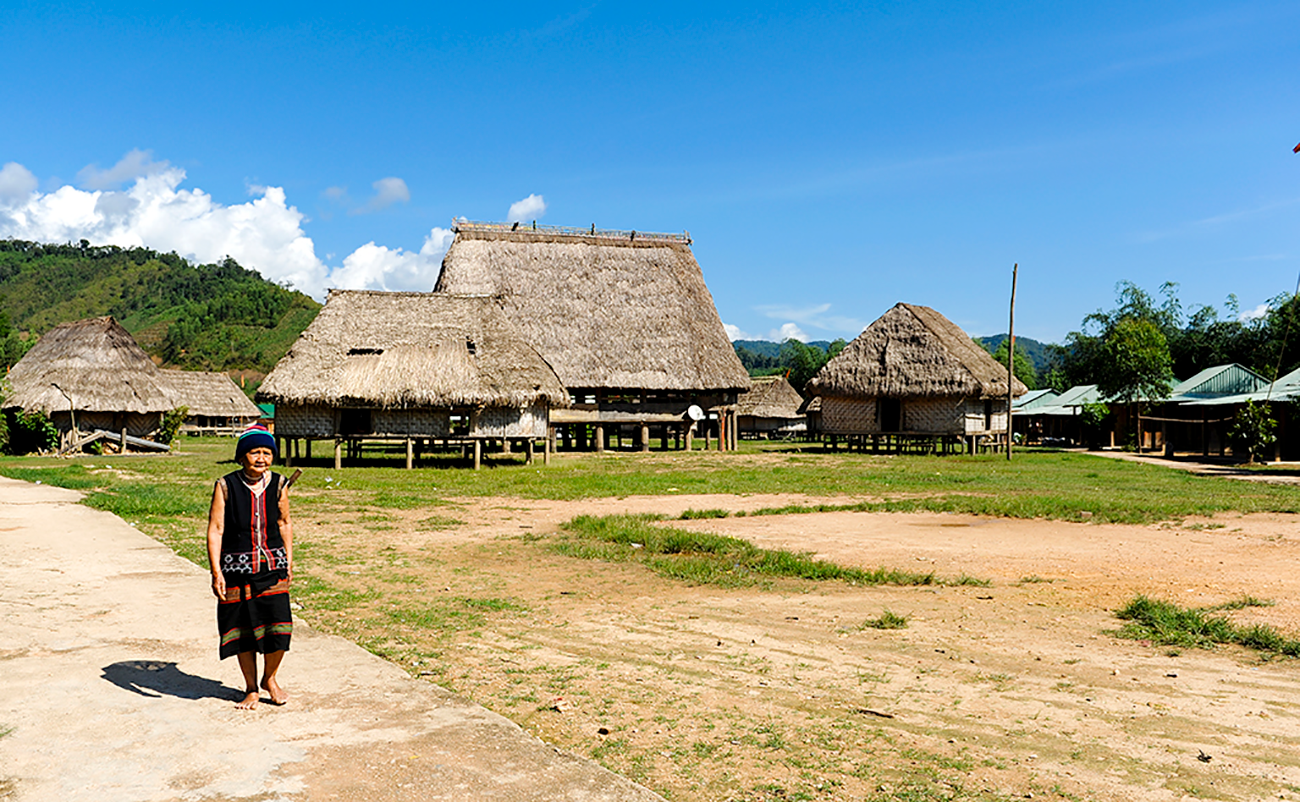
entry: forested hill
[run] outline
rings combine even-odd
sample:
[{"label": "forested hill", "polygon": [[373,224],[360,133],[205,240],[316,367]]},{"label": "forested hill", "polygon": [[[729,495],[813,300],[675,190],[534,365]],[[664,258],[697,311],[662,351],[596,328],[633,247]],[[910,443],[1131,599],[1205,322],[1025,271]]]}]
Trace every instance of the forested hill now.
[{"label": "forested hill", "polygon": [[0,327],[28,333],[29,340],[60,323],[112,314],[137,340],[143,348],[170,366],[202,370],[268,372],[283,355],[320,310],[320,304],[303,294],[274,284],[229,258],[218,264],[195,265],[173,253],[162,254],[149,249],[81,244],[52,245],[0,239]]}]

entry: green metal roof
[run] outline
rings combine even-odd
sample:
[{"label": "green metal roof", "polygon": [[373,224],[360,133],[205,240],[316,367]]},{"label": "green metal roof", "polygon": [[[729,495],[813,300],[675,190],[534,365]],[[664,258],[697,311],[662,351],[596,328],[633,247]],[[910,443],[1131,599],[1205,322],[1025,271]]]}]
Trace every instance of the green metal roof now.
[{"label": "green metal roof", "polygon": [[1231,363],[1205,369],[1186,380],[1175,385],[1171,390],[1171,402],[1250,393],[1267,388],[1269,382],[1263,376],[1237,363]]}]

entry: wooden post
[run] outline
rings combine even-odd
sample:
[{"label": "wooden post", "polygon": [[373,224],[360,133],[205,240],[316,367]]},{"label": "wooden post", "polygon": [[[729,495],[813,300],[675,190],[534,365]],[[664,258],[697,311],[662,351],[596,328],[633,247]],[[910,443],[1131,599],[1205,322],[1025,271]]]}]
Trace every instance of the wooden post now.
[{"label": "wooden post", "polygon": [[603,453],[606,448],[605,426],[598,422],[595,426],[595,451],[598,453]]},{"label": "wooden post", "polygon": [[1013,433],[1012,414],[1014,370],[1014,312],[1018,263],[1014,263],[1013,268],[1009,321],[1007,366],[1008,376],[1007,399],[1007,442],[1006,455],[1009,462],[1012,458],[1012,447]]},{"label": "wooden post", "polygon": [[526,464],[531,465],[534,460],[534,442],[532,438],[528,438],[526,441]]},{"label": "wooden post", "polygon": [[543,465],[550,465],[551,450],[552,452],[550,436],[549,436],[544,439],[543,446]]},{"label": "wooden post", "polygon": [[413,454],[414,448],[413,439],[408,436],[405,442],[406,449],[405,468],[410,471],[413,467]]},{"label": "wooden post", "polygon": [[476,437],[473,441],[473,468],[476,470],[480,469],[482,453],[482,441]]},{"label": "wooden post", "polygon": [[692,421],[685,424],[685,432],[684,436],[685,446],[685,450],[689,452],[693,450],[693,436],[696,422]]},{"label": "wooden post", "polygon": [[718,451],[722,452],[726,451],[727,437],[727,431],[726,422],[727,412],[720,409],[718,413]]},{"label": "wooden post", "polygon": [[511,448],[512,448],[510,440],[507,436],[502,439],[502,454],[512,454]]},{"label": "wooden post", "polygon": [[704,450],[707,451],[712,448],[712,425],[706,416],[704,421],[703,432],[704,432],[705,444]]},{"label": "wooden post", "polygon": [[305,458],[309,461],[312,457],[312,441],[309,437],[305,441]]},{"label": "wooden post", "polygon": [[343,441],[340,439],[336,439],[334,450],[334,466],[337,471],[342,468],[342,453]]},{"label": "wooden post", "polygon": [[649,439],[650,439],[649,428],[648,424],[643,421],[640,425],[640,441],[639,446],[641,452],[649,452],[650,448]]}]

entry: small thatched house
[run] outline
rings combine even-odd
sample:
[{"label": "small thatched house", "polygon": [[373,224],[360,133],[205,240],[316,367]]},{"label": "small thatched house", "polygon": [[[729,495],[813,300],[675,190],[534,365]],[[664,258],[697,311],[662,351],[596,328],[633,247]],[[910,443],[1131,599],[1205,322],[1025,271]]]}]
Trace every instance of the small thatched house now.
[{"label": "small thatched house", "polygon": [[132,337],[116,320],[107,316],[61,324],[50,330],[11,368],[8,378],[12,391],[5,400],[5,407],[45,412],[59,430],[63,446],[79,438],[80,434],[99,429],[147,438],[158,430],[163,414],[175,406],[158,369]]},{"label": "small thatched house", "polygon": [[262,412],[225,373],[179,370],[159,370],[159,376],[171,400],[171,408],[187,408],[187,417],[180,430],[195,434],[234,434],[260,418]]},{"label": "small thatched house", "polygon": [[807,428],[804,415],[799,411],[805,401],[783,375],[752,378],[753,385],[749,391],[740,395],[737,404],[737,427],[741,438],[780,437],[789,437],[803,434]]},{"label": "small thatched house", "polygon": [[393,293],[366,291],[333,291],[317,317],[261,384],[256,399],[276,404],[275,436],[292,441],[326,439],[358,448],[361,440],[405,440],[409,464],[413,440],[458,440],[478,444],[483,438],[519,439],[531,442],[547,436],[548,409],[569,403],[563,386],[547,362],[518,335],[493,298],[433,293]]},{"label": "small thatched house", "polygon": [[596,449],[604,448],[609,434],[629,426],[645,447],[650,425],[689,438],[690,406],[722,416],[725,443],[735,443],[734,408],[738,394],[750,388],[750,379],[731,346],[686,236],[623,231],[610,231],[460,222],[443,264],[436,292],[493,296],[525,341],[533,345],[555,371],[573,402],[572,408],[553,414],[552,423],[562,425],[566,437],[583,443],[592,435]]},{"label": "small thatched house", "polygon": [[[1004,438],[1007,430],[1007,370],[946,317],[928,307],[899,303],[866,329],[808,383],[808,390],[822,398],[822,429],[825,434],[858,440],[869,435],[875,444],[883,434],[894,443],[922,440],[932,445],[962,442],[974,447],[977,439]],[[1015,379],[1011,392],[1015,397],[1027,392],[1023,384]]]}]

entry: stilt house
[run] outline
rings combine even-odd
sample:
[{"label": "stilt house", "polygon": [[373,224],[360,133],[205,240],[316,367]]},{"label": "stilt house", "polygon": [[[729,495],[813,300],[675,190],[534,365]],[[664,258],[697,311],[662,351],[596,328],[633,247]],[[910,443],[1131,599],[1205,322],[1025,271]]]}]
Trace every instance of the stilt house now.
[{"label": "stilt house", "polygon": [[[866,329],[808,383],[808,390],[822,398],[822,433],[861,444],[868,437],[872,443],[903,448],[919,445],[926,450],[962,445],[974,449],[977,444],[1004,441],[1007,430],[1007,370],[946,317],[929,307],[899,303]],[[1027,392],[1020,380],[1014,380],[1012,392],[1016,397]]]},{"label": "stilt house", "polygon": [[45,412],[60,432],[61,447],[80,439],[80,434],[101,430],[142,438],[150,437],[159,429],[163,414],[174,407],[159,370],[131,336],[114,318],[107,316],[61,324],[42,335],[35,345],[11,368],[8,378],[12,391],[5,399],[6,408]]},{"label": "stilt house", "polygon": [[557,375],[537,351],[520,337],[494,299],[438,293],[398,293],[338,290],[331,292],[324,308],[261,384],[256,400],[275,403],[275,435],[289,444],[281,453],[290,459],[304,443],[309,453],[311,440],[333,440],[337,464],[344,444],[356,454],[362,441],[405,441],[409,468],[413,449],[434,440],[467,444],[478,456],[482,439],[524,440],[531,454],[533,441],[546,438],[549,409],[568,405],[568,397]]},{"label": "stilt house", "polygon": [[612,438],[627,433],[646,449],[651,428],[689,445],[692,420],[712,411],[723,430],[719,444],[734,445],[736,396],[750,387],[750,379],[729,342],[686,235],[459,222],[435,289],[439,292],[484,295],[494,298],[506,316],[554,369],[572,401],[569,409],[553,410],[551,420],[571,443],[603,450]]},{"label": "stilt house", "polygon": [[805,417],[799,410],[805,401],[783,375],[751,378],[752,386],[749,391],[740,395],[737,404],[737,423],[739,434],[742,438],[784,438],[802,435],[807,429]]},{"label": "stilt house", "polygon": [[262,412],[225,373],[181,370],[160,370],[159,375],[163,385],[171,399],[171,408],[185,407],[188,415],[180,430],[192,434],[235,434],[259,420]]}]

